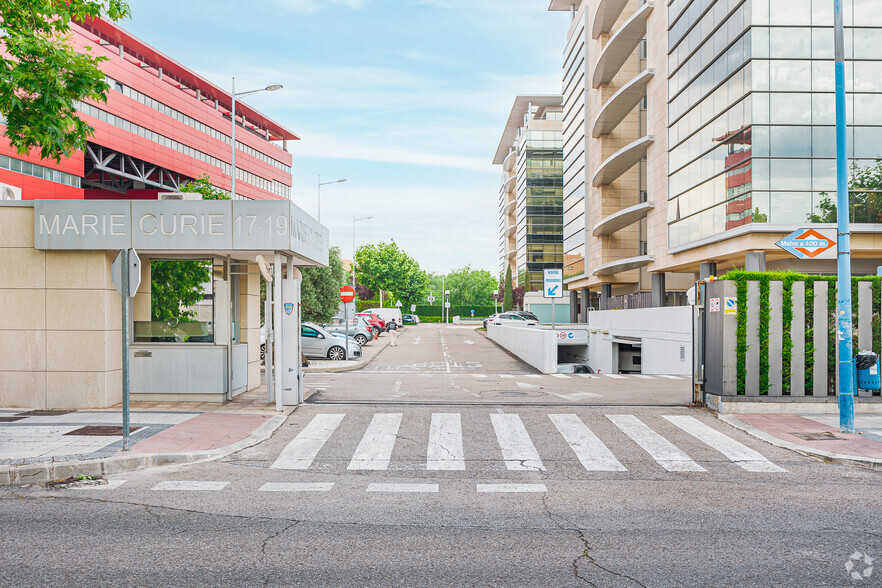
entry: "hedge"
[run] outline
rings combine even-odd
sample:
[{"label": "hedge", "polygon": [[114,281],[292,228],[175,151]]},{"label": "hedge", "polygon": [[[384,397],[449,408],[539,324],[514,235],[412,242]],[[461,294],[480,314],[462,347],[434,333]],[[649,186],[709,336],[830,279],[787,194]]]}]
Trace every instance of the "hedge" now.
[{"label": "hedge", "polygon": [[[475,318],[484,318],[489,316],[496,311],[494,306],[478,306],[452,305],[450,309],[450,317],[456,316],[471,317],[471,310],[475,311]],[[443,306],[439,305],[417,305],[415,313],[422,319],[424,317],[442,317]],[[356,306],[358,313],[369,308],[379,308],[380,304],[378,300],[371,301],[357,301]],[[406,305],[401,308],[402,314],[408,314],[410,306]],[[390,304],[384,300],[384,304],[387,308]]]},{"label": "hedge", "polygon": [[[747,340],[747,281],[759,282],[760,289],[759,330],[760,344],[760,395],[768,395],[769,383],[768,337],[769,321],[769,283],[774,280],[783,282],[782,313],[783,332],[789,335],[792,323],[792,308],[793,282],[805,282],[805,390],[813,389],[814,354],[813,337],[814,324],[813,319],[814,283],[820,281],[828,282],[828,349],[835,350],[838,325],[835,320],[837,299],[836,276],[808,275],[790,271],[776,272],[749,272],[742,270],[733,270],[718,279],[736,281],[737,289],[736,367],[738,394],[745,394]],[[858,298],[857,294],[858,282],[865,281],[872,283],[873,352],[880,353],[882,329],[882,300],[882,276],[852,276],[852,324],[857,325]],[[782,361],[782,392],[786,395],[790,393],[790,371],[793,343],[788,335],[783,338]],[[835,351],[828,353],[828,391],[835,387]],[[857,352],[857,329],[853,329],[853,351]]]}]

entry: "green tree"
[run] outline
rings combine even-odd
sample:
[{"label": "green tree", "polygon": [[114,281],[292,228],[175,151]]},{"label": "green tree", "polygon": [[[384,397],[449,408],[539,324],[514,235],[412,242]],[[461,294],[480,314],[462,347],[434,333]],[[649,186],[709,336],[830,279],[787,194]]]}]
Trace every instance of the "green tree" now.
[{"label": "green tree", "polygon": [[[184,309],[203,299],[204,294],[203,285],[211,280],[211,268],[212,264],[210,260],[154,260],[151,264],[151,300],[152,320],[167,321],[174,318],[180,321],[191,320],[195,313]],[[179,188],[181,192],[200,193],[203,200],[228,200],[229,196],[223,191],[213,186],[208,175],[202,175],[198,179],[186,183]]]},{"label": "green tree", "polygon": [[503,311],[506,312],[513,310],[512,275],[511,267],[509,265],[506,271],[503,289]]},{"label": "green tree", "polygon": [[426,273],[421,270],[418,263],[393,242],[359,247],[356,253],[356,278],[358,282],[375,291],[383,290],[391,293],[406,306],[420,302],[428,281]]},{"label": "green tree", "polygon": [[341,259],[339,247],[332,247],[329,252],[329,266],[324,268],[316,267],[300,268],[303,276],[301,290],[302,316],[303,320],[319,323],[326,322],[335,314],[339,306],[339,288],[346,283],[346,276]]},{"label": "green tree", "polygon": [[68,36],[71,22],[103,17],[115,20],[131,15],[127,2],[120,0],[3,0],[0,4],[3,34],[0,38],[0,112],[6,120],[5,134],[19,153],[25,155],[33,149],[39,149],[42,158],[59,160],[85,148],[87,139],[95,130],[77,116],[76,102],[85,99],[105,101],[109,86],[98,64],[106,58],[80,53],[72,46]]},{"label": "green tree", "polygon": [[451,291],[450,297],[453,305],[467,305],[484,306],[493,304],[492,294],[497,289],[498,283],[490,272],[482,270],[472,270],[468,265],[463,268],[454,270],[446,276],[445,287]]}]

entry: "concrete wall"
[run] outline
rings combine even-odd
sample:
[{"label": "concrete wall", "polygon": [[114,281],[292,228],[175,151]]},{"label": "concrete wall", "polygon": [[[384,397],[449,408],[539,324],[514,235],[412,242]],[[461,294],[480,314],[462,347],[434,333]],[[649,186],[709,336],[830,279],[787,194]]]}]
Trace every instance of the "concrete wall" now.
[{"label": "concrete wall", "polygon": [[557,346],[556,335],[554,331],[527,327],[516,327],[488,324],[488,337],[504,348],[543,373],[557,373]]},{"label": "concrete wall", "polygon": [[[688,375],[692,373],[692,307],[667,307],[628,310],[594,311],[589,314],[590,339],[589,348],[589,366],[604,373],[617,373],[617,368],[615,338],[640,339],[642,374],[677,374]],[[683,351],[681,360],[681,347]]]},{"label": "concrete wall", "polygon": [[[524,305],[524,310],[534,313],[541,323],[552,323],[552,310],[551,299],[546,299],[540,296],[534,296],[529,294],[525,296]],[[554,308],[555,322],[559,324],[570,322],[570,309],[569,300],[566,296],[555,300]]]}]

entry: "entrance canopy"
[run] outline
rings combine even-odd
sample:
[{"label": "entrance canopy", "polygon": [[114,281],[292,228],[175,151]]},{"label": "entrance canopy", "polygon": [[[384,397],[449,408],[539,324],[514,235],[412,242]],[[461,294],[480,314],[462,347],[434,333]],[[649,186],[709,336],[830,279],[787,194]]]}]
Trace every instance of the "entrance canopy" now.
[{"label": "entrance canopy", "polygon": [[328,266],[329,236],[327,228],[290,201],[206,200],[163,201],[39,200],[34,202],[34,248],[40,250],[105,250],[134,249],[142,253],[159,253],[167,255],[227,255],[236,259],[252,259],[259,253],[267,254],[280,253],[291,257],[296,266]]}]

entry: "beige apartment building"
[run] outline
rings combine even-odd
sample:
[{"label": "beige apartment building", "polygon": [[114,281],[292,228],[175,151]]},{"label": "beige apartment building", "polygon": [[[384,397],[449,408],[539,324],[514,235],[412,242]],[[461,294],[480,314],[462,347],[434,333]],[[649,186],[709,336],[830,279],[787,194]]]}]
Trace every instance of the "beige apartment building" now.
[{"label": "beige apartment building", "polygon": [[[696,278],[738,267],[835,273],[835,259],[796,259],[775,243],[798,229],[828,229],[836,225],[828,204],[835,199],[832,3],[807,0],[675,0],[669,2],[637,0],[552,0],[548,10],[567,13],[570,23],[563,57],[564,223],[564,270],[573,308],[597,308],[621,307],[619,296],[637,295],[636,304],[659,306],[679,302],[670,294],[687,290]],[[871,168],[882,153],[882,36],[882,14],[870,0],[856,0],[846,5],[848,60],[849,155],[856,170]],[[879,194],[871,193],[854,202],[852,231],[853,272],[874,274],[880,255],[876,234],[882,227],[882,216],[876,213]]]}]

